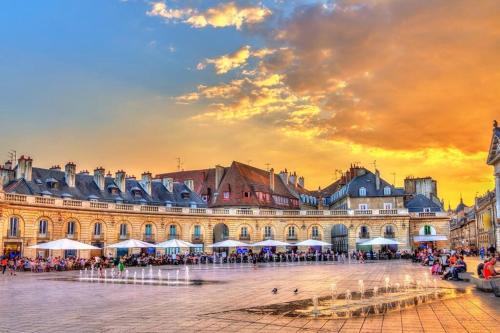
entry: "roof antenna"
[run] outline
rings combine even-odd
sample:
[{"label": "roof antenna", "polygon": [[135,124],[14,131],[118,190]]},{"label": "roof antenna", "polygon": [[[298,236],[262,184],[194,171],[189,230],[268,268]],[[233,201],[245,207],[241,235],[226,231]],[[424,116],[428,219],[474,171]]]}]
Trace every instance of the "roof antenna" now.
[{"label": "roof antenna", "polygon": [[270,169],[270,163],[265,163],[266,167],[266,171],[269,171]]},{"label": "roof antenna", "polygon": [[176,158],[177,162],[177,171],[181,171],[182,163],[183,165],[181,158],[179,157]]},{"label": "roof antenna", "polygon": [[377,169],[376,164],[376,160],[374,160],[372,164],[373,164],[375,171]]},{"label": "roof antenna", "polygon": [[12,164],[14,164],[17,160],[17,154],[16,150],[10,149],[8,155],[9,153],[9,158]]},{"label": "roof antenna", "polygon": [[390,174],[394,175],[393,176],[393,186],[395,187],[396,186],[395,182],[396,184],[396,173],[394,172]]}]

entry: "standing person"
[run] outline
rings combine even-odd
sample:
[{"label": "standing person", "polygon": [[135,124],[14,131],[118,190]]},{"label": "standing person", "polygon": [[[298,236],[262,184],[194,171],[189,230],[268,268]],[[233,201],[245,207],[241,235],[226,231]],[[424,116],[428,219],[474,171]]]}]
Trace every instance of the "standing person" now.
[{"label": "standing person", "polygon": [[119,276],[122,277],[123,277],[123,275],[125,268],[124,262],[123,258],[121,259],[120,260],[118,266],[119,272]]},{"label": "standing person", "polygon": [[8,261],[6,257],[4,256],[3,255],[1,262],[0,262],[1,264],[2,274],[6,274],[5,273],[7,267]]},{"label": "standing person", "polygon": [[494,245],[493,244],[488,248],[490,249],[488,249],[491,256],[494,257],[496,252],[496,249]]},{"label": "standing person", "polygon": [[484,259],[485,254],[485,250],[484,246],[482,246],[479,252],[480,258],[482,262]]},{"label": "standing person", "polygon": [[12,275],[16,276],[15,265],[15,260],[14,258],[10,258],[8,262],[9,270],[10,275],[12,276]]}]

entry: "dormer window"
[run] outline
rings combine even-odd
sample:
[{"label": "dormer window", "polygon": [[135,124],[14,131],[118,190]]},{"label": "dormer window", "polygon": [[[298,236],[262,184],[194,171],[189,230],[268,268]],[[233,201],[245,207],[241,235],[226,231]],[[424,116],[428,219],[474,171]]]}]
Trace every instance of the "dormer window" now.
[{"label": "dormer window", "polygon": [[183,190],[181,193],[182,200],[183,199],[185,200],[190,198],[190,192],[186,190]]},{"label": "dormer window", "polygon": [[389,186],[385,186],[387,187],[384,187],[384,195],[391,195],[391,188]]},{"label": "dormer window", "polygon": [[135,186],[131,189],[131,193],[133,197],[138,198],[142,197],[140,188],[139,188]]},{"label": "dormer window", "polygon": [[250,192],[245,192],[243,193],[245,198],[249,198],[250,196]]},{"label": "dormer window", "polygon": [[225,200],[229,200],[230,195],[229,191],[224,191],[223,194],[223,199]]},{"label": "dormer window", "polygon": [[359,190],[359,196],[362,196],[363,197],[367,195],[367,192],[365,187],[360,187]]},{"label": "dormer window", "polygon": [[432,212],[431,211],[431,208],[429,207],[425,207],[424,209],[423,207],[423,212],[428,213]]},{"label": "dormer window", "polygon": [[58,182],[56,179],[52,178],[48,178],[46,181],[47,187],[51,189],[53,189],[57,188]]}]

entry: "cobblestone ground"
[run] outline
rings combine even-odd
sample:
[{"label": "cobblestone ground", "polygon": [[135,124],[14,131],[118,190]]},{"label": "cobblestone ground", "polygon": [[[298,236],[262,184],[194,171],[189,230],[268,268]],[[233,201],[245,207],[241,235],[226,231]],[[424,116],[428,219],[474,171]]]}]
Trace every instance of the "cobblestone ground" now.
[{"label": "cobblestone ground", "polygon": [[[190,278],[221,282],[216,284],[206,284],[198,286],[160,286],[105,284],[55,280],[56,277],[77,277],[79,272],[50,273],[38,274],[24,273],[14,277],[0,276],[0,332],[203,332],[207,331],[228,332],[303,332],[500,332],[500,298],[495,298],[492,294],[477,292],[457,298],[436,302],[397,312],[391,312],[385,315],[343,320],[286,317],[277,315],[256,315],[234,310],[310,298],[314,295],[327,296],[332,282],[336,282],[340,292],[346,289],[357,290],[358,279],[363,279],[367,289],[383,285],[384,276],[390,276],[392,282],[402,282],[406,273],[415,278],[422,277],[427,268],[404,261],[389,261],[379,263],[357,264],[314,264],[287,266],[259,266],[256,270],[247,265],[211,266],[191,267]],[[471,286],[467,282],[452,283],[439,280],[439,286],[463,288]],[[176,267],[161,267],[164,277],[169,271],[171,276],[175,276]],[[270,293],[273,287],[280,289],[276,295]],[[299,289],[298,295],[292,293],[295,288]]]}]

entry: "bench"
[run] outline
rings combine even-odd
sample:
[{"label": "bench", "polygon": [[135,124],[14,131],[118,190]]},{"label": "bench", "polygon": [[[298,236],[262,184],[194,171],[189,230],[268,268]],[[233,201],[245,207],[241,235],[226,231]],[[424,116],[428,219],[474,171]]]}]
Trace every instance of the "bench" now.
[{"label": "bench", "polygon": [[471,276],[471,278],[470,282],[471,282],[475,285],[477,289],[486,292],[492,292],[493,290],[490,281],[486,280],[482,278],[474,277],[476,276]]}]

